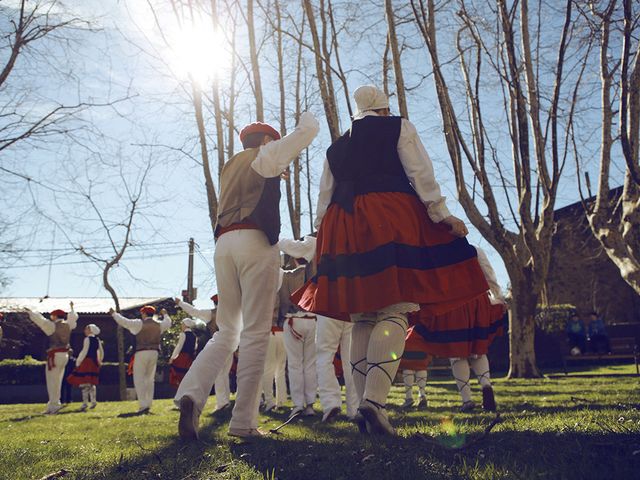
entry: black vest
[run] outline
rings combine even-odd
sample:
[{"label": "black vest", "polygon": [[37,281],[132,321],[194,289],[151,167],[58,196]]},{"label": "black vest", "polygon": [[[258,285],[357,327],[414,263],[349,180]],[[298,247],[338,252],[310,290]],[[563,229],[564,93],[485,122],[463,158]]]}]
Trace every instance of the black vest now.
[{"label": "black vest", "polygon": [[336,184],[331,203],[336,203],[347,212],[353,212],[353,203],[355,196],[376,192],[401,192],[417,195],[405,173],[397,151],[397,146],[402,123],[402,117],[389,117],[367,116],[353,122],[351,130],[334,142],[327,151],[327,159]]},{"label": "black vest", "polygon": [[88,337],[89,339],[89,346],[88,350],[87,355],[86,357],[92,359],[97,365],[98,361],[98,357],[97,353],[99,348],[99,340],[97,337],[93,336],[94,337]]},{"label": "black vest", "polygon": [[185,331],[185,340],[182,348],[181,353],[186,353],[193,356],[195,354],[196,344],[196,335],[191,331]]}]

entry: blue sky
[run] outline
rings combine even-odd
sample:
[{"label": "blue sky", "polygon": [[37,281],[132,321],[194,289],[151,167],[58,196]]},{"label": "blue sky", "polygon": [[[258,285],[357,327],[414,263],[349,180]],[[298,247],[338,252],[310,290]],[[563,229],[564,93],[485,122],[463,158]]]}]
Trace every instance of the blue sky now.
[{"label": "blue sky", "polygon": [[[209,305],[209,296],[216,290],[212,264],[214,244],[208,219],[201,167],[190,157],[176,151],[178,147],[197,157],[198,151],[194,118],[185,88],[184,73],[174,61],[176,52],[163,47],[143,2],[109,0],[88,3],[76,0],[67,2],[80,16],[94,19],[98,32],[73,31],[69,49],[62,50],[55,44],[44,44],[46,55],[28,55],[16,68],[15,80],[9,88],[31,90],[33,109],[42,109],[52,101],[92,100],[100,103],[130,97],[112,107],[98,108],[85,112],[76,126],[91,126],[74,134],[73,142],[63,139],[24,144],[4,154],[3,165],[42,180],[43,185],[30,185],[17,178],[3,178],[2,211],[12,227],[8,229],[23,257],[11,261],[6,271],[11,281],[2,296],[34,296],[79,297],[108,296],[101,284],[100,270],[74,249],[80,245],[97,254],[106,254],[108,241],[82,194],[90,189],[102,213],[113,221],[123,218],[127,207],[125,183],[133,185],[145,165],[152,165],[144,193],[142,214],[135,220],[134,246],[126,253],[121,266],[113,272],[113,283],[121,296],[176,296],[186,285],[188,238],[194,237],[198,245],[195,261],[195,284],[199,289],[200,305]],[[433,91],[426,51],[407,49],[403,59],[408,85],[421,85],[409,94],[409,111],[434,162],[436,174],[453,214],[466,218],[456,200],[455,185],[441,131],[438,106]],[[384,25],[373,18],[364,18],[372,25],[357,45],[342,51],[349,68],[348,81],[351,92],[362,82],[381,84],[379,69],[369,55],[364,55],[384,30]],[[321,118],[322,130],[311,149],[313,168],[312,199],[317,197],[317,182],[328,141],[326,122]],[[278,100],[270,68],[263,68],[267,112],[265,120],[277,122],[275,115]],[[504,287],[509,281],[500,258],[471,225],[470,241],[486,249]],[[572,165],[567,166],[568,175],[557,199],[558,208],[579,199]],[[238,125],[254,119],[246,82],[239,86],[244,93],[235,118]],[[489,110],[488,118],[501,142],[506,138],[507,130],[499,110]],[[315,94],[310,109],[322,118],[324,110]],[[283,237],[291,234],[283,201]],[[262,57],[265,62],[272,56],[271,43],[263,45]],[[421,39],[407,34],[407,46],[419,46]],[[343,101],[341,115],[343,128],[349,122]],[[304,234],[309,219],[302,220]],[[224,84],[225,67],[220,72]],[[290,72],[296,65],[285,65]]]}]

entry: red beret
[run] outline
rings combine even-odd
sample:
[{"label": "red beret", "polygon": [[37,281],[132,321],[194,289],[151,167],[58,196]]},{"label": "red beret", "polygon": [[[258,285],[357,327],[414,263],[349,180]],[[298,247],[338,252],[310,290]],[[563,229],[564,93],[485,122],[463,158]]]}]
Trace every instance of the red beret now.
[{"label": "red beret", "polygon": [[50,315],[53,315],[57,317],[58,318],[63,318],[66,316],[66,312],[60,309],[57,309],[51,312],[50,311]]},{"label": "red beret", "polygon": [[156,313],[156,309],[154,306],[150,306],[148,305],[141,308],[140,309],[140,313],[145,313],[149,315],[152,315]]},{"label": "red beret", "polygon": [[217,305],[218,303],[218,294],[216,294],[211,297],[210,297],[213,302]]},{"label": "red beret", "polygon": [[270,136],[275,140],[282,138],[279,132],[271,126],[265,123],[259,122],[255,122],[245,126],[240,133],[240,137],[241,143],[245,136],[254,133],[262,133],[266,134]]}]

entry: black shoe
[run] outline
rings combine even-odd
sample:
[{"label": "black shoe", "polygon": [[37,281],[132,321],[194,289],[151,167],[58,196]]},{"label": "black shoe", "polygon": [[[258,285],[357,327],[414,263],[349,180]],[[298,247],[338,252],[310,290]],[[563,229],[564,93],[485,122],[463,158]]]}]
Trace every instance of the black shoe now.
[{"label": "black shoe", "polygon": [[482,403],[483,409],[486,411],[495,412],[497,407],[496,408],[496,404],[493,390],[491,386],[487,386],[482,389],[482,399],[483,397]]}]

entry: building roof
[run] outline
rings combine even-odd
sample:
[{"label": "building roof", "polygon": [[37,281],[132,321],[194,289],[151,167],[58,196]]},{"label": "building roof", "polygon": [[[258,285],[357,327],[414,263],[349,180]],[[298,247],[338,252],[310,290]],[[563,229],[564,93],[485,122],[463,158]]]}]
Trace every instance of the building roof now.
[{"label": "building roof", "polygon": [[[565,216],[574,216],[578,210],[580,214],[584,214],[584,210],[583,206],[582,201],[578,201],[571,204],[555,209],[554,214],[555,217],[558,218]],[[609,197],[612,199],[620,196],[623,190],[623,186],[620,186],[609,189]],[[585,204],[589,205],[595,202],[596,196],[594,195],[583,200]]]},{"label": "building roof", "polygon": [[[19,311],[26,308],[43,313],[48,313],[56,309],[62,309],[68,312],[70,300],[74,302],[74,309],[78,314],[101,313],[107,314],[110,308],[116,308],[113,299],[109,297],[103,298],[74,298],[56,297],[52,298],[26,297],[21,298],[15,297],[0,298],[0,311],[8,312],[15,311]],[[145,305],[151,305],[160,303],[172,299],[168,297],[121,297],[119,300],[121,310],[128,310],[138,308]]]}]

